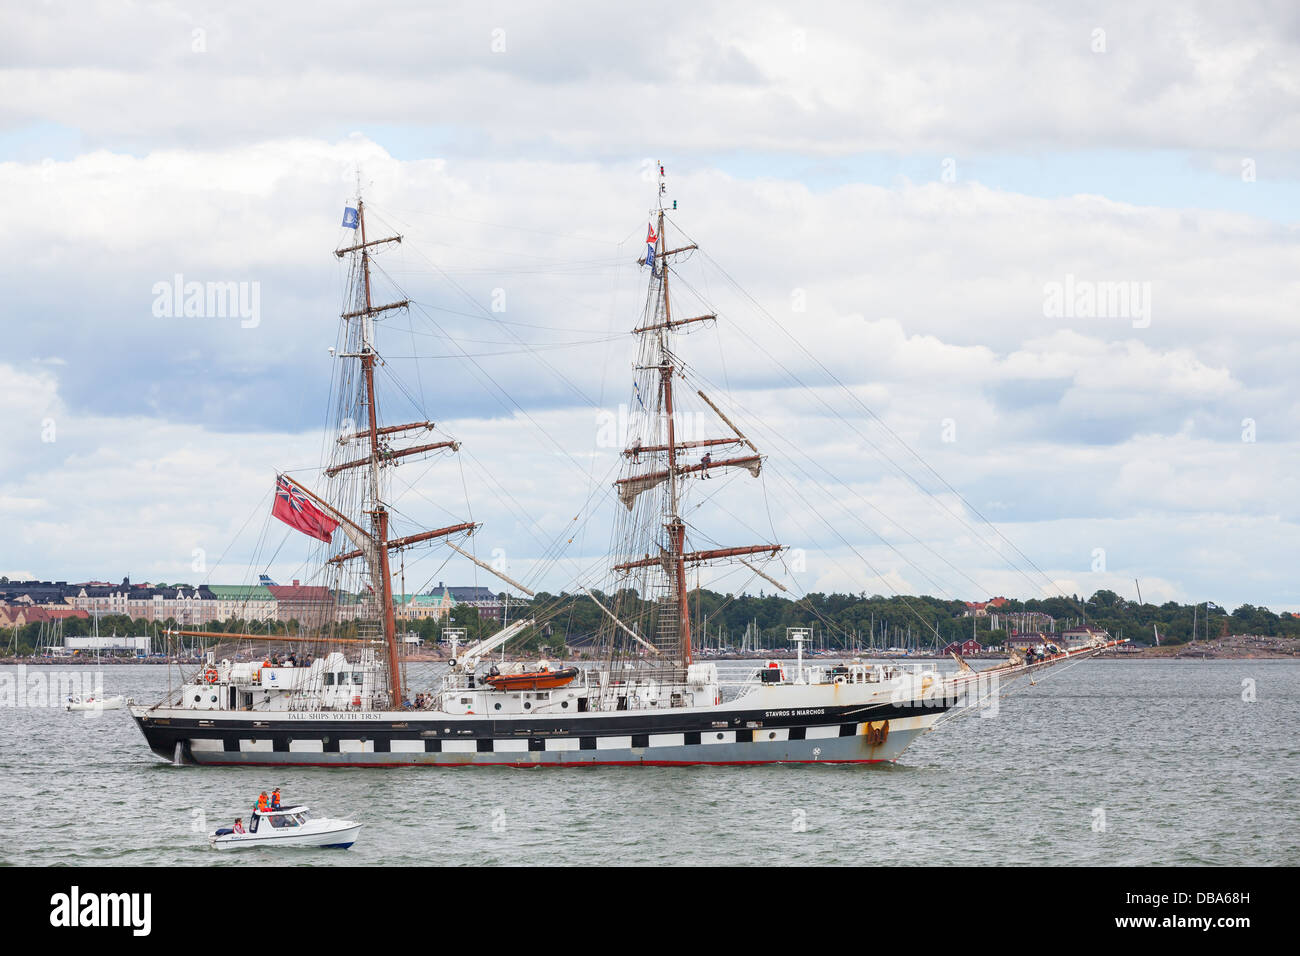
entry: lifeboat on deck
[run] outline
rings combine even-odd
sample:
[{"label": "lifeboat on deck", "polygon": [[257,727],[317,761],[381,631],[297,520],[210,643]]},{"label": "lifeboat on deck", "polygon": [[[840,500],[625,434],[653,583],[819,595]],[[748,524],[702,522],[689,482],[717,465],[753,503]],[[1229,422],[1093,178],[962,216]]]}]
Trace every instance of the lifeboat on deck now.
[{"label": "lifeboat on deck", "polygon": [[488,674],[482,679],[495,689],[512,691],[527,690],[550,689],[562,687],[570,683],[578,676],[579,670],[575,667],[553,669],[546,666],[534,671],[507,673]]}]

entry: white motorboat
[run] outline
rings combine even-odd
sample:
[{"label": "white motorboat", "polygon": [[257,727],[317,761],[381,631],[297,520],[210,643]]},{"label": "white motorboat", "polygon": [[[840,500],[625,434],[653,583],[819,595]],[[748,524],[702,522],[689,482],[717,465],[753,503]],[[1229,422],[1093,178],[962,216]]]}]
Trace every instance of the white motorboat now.
[{"label": "white motorboat", "polygon": [[65,711],[86,711],[119,710],[124,707],[125,699],[123,695],[115,695],[99,698],[92,696],[68,696],[65,701]]},{"label": "white motorboat", "polygon": [[214,849],[227,850],[257,847],[275,847],[290,846],[347,849],[355,842],[362,824],[344,820],[312,817],[307,806],[296,806],[277,810],[253,811],[247,832],[235,833],[230,827],[218,829],[208,840]]}]

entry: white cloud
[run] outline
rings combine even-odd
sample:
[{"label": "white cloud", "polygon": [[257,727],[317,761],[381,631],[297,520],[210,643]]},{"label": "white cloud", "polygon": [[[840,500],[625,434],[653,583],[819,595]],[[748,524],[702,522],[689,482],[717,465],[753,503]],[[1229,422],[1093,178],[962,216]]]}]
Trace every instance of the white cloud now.
[{"label": "white cloud", "polygon": [[[1195,5],[1164,14],[1107,3],[1084,14],[1010,2],[990,8],[836,5],[785,13],[741,3],[671,7],[663,15],[690,25],[664,38],[603,5],[430,8],[413,2],[373,10],[363,28],[347,5],[276,5],[250,18],[220,5],[140,10],[127,29],[113,6],[6,10],[0,125],[23,160],[0,163],[7,218],[0,254],[12,264],[0,398],[11,432],[0,467],[1,564],[57,575],[188,578],[193,547],[214,559],[265,495],[274,469],[315,465],[343,274],[329,250],[347,238],[337,220],[361,166],[373,230],[402,232],[405,242],[378,257],[377,295],[408,291],[420,309],[383,325],[385,408],[426,412],[464,440],[468,501],[453,463],[416,466],[402,521],[432,523],[469,507],[486,525],[474,546],[504,549],[514,573],[560,588],[603,555],[611,515],[583,511],[616,462],[610,449],[594,447],[595,411],[630,401],[630,338],[645,280],[635,264],[653,185],[643,177],[645,155],[667,156],[675,217],[704,248],[676,276],[675,308],[719,311],[721,322],[682,341],[692,374],[772,455],[763,485],[728,482],[728,508],[698,525],[721,538],[776,537],[811,554],[800,588],[863,590],[934,590],[965,598],[1033,592],[1043,575],[1006,568],[1003,545],[859,403],[864,403],[1053,577],[1087,591],[1141,577],[1145,594],[1300,605],[1286,547],[1295,539],[1300,402],[1294,385],[1296,229],[1242,213],[1202,209],[1199,195],[1145,206],[1100,195],[1029,195],[972,181],[866,183],[845,170],[866,150],[932,157],[1003,154],[1030,161],[1042,150],[1120,150],[1129,158],[1185,149],[1181,162],[1239,179],[1238,147],[1275,175],[1294,175],[1300,88],[1282,67],[1296,55],[1295,13],[1266,4]],[[180,274],[187,281],[257,283],[263,315],[254,329],[228,318],[156,318],[152,288]],[[1151,319],[1051,317],[1045,292],[1067,281],[1149,285]],[[408,564],[409,578],[470,573],[431,554]],[[239,539],[229,568],[242,577],[253,544]],[[549,569],[542,556],[557,541],[574,560]],[[306,551],[290,547],[274,570],[287,577]],[[1110,572],[1088,569],[1095,547],[1112,556]],[[1106,53],[1090,49],[1096,28],[1106,30]],[[1246,569],[1224,584],[1227,557]]]},{"label": "white cloud", "polygon": [[[1282,66],[1295,57],[1294,11],[1267,3],[1140,9],[1118,2],[1090,6],[1086,13],[1025,2],[1002,2],[991,7],[827,4],[786,12],[737,1],[708,4],[671,3],[656,10],[668,30],[646,29],[644,20],[595,2],[541,9],[529,4],[387,4],[360,22],[347,4],[284,3],[245,16],[222,5],[138,9],[124,19],[115,5],[16,8],[5,11],[6,68],[0,75],[7,122],[54,122],[82,130],[93,140],[130,134],[146,142],[253,142],[275,135],[321,135],[364,124],[411,125],[467,131],[447,138],[518,150],[554,149],[580,154],[642,152],[651,116],[657,148],[673,152],[754,149],[828,155],[897,148],[950,154],[1040,145],[1216,148],[1225,142],[1291,149],[1300,130],[1295,76]],[[1105,29],[1105,52],[1093,52],[1096,29]]]}]

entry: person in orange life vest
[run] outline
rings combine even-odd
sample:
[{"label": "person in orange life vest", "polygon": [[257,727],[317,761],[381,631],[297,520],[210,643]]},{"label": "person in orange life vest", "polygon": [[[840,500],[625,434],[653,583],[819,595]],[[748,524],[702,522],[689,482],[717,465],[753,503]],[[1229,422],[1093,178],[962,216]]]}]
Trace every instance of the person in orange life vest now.
[{"label": "person in orange life vest", "polygon": [[281,809],[281,800],[280,789],[277,787],[272,791],[270,807],[273,810],[277,810]]},{"label": "person in orange life vest", "polygon": [[269,809],[267,793],[264,791],[259,794],[257,801],[256,810],[259,811],[264,812]]},{"label": "person in orange life vest", "polygon": [[232,829],[233,833],[239,834],[243,834],[246,832],[242,823],[242,818],[237,818],[233,825]]}]

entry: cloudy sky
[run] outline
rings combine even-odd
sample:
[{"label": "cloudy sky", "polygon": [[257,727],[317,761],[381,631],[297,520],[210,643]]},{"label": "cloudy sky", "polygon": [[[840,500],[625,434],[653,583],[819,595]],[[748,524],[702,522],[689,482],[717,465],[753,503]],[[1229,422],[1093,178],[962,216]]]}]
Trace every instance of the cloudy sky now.
[{"label": "cloudy sky", "polygon": [[[552,590],[592,581],[610,547],[618,422],[633,400],[633,337],[648,279],[638,264],[659,160],[668,168],[669,240],[698,241],[701,251],[680,265],[677,307],[721,316],[678,344],[694,378],[769,456],[763,473],[692,487],[688,518],[699,546],[777,540],[794,550],[767,570],[793,589],[923,593],[962,599],[1114,590],[1143,598],[1299,608],[1300,370],[1300,7],[1284,2],[1129,4],[812,4],[788,10],[751,2],[658,5],[462,3],[74,4],[50,0],[0,12],[0,183],[5,199],[0,405],[7,428],[0,458],[0,573],[41,578],[239,583],[264,570],[281,579],[305,576],[309,542],[265,520],[274,473],[289,469],[311,480],[320,463],[344,276],[332,250],[353,238],[339,221],[361,178],[372,229],[405,237],[378,257],[377,292],[417,303],[380,324],[381,395],[393,421],[428,416],[463,443],[462,455],[411,463],[392,476],[401,533],[470,515],[485,523],[473,546],[520,578]],[[169,289],[191,283],[232,283],[246,297],[238,314],[175,314]],[[407,555],[406,584],[494,582],[437,548]],[[748,573],[716,570],[703,581],[727,589],[771,587]],[[687,409],[703,436],[717,425],[699,402]]]}]

